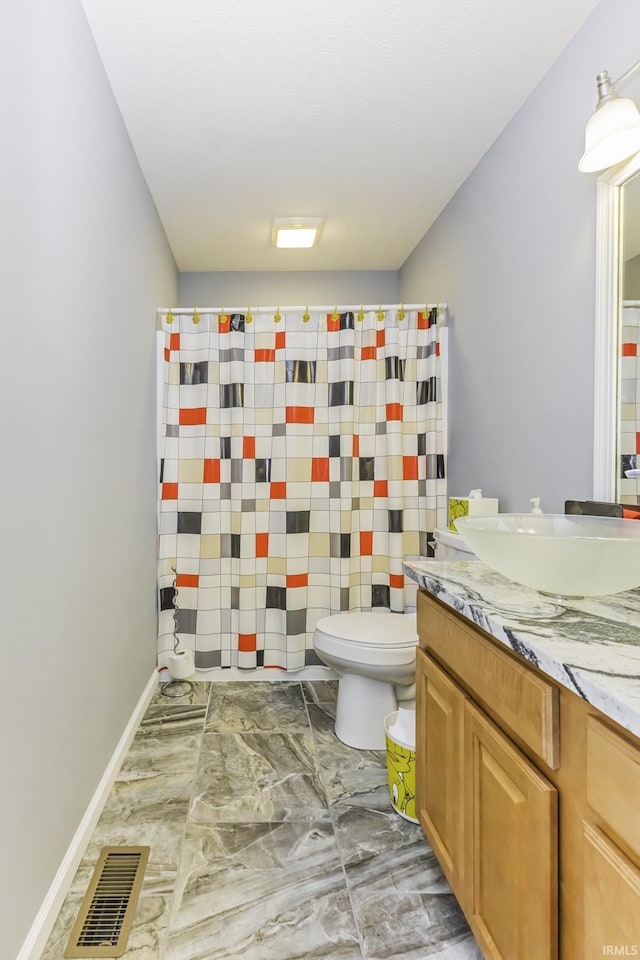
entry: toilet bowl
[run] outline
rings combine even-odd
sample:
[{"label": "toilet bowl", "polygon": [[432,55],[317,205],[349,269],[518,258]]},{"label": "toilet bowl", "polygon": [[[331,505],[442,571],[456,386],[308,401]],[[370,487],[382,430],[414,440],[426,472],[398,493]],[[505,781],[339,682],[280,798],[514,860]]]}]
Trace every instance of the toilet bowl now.
[{"label": "toilet bowl", "polygon": [[[313,646],[320,660],[337,674],[339,679],[335,727],[335,733],[342,742],[356,749],[385,750],[384,717],[398,708],[398,701],[405,702],[415,700],[415,675],[417,631],[415,610],[404,614],[378,611],[343,613],[321,618],[316,624]],[[446,559],[476,560],[458,533],[437,530],[434,535],[436,543],[435,559],[445,559],[442,555],[446,548]]]},{"label": "toilet bowl", "polygon": [[340,740],[350,746],[360,749],[385,749],[384,717],[397,708],[397,700],[411,700],[415,694],[415,668],[417,637],[415,613],[354,612],[329,616],[318,620],[312,644],[319,658],[339,676],[335,731]]}]

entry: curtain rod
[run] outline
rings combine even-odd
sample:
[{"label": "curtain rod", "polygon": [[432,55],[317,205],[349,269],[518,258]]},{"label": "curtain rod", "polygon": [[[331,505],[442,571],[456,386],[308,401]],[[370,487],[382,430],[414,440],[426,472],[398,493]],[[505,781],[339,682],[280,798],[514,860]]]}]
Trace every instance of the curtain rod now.
[{"label": "curtain rod", "polygon": [[157,315],[175,314],[193,315],[196,310],[199,314],[206,313],[244,314],[249,311],[253,314],[273,313],[277,311],[282,312],[290,312],[310,310],[321,312],[334,312],[390,310],[400,308],[407,310],[442,309],[446,310],[448,306],[446,302],[428,303],[417,304],[407,304],[403,303],[385,304],[328,305],[274,306],[255,307],[251,306],[235,307],[223,307],[169,308],[158,308]]}]

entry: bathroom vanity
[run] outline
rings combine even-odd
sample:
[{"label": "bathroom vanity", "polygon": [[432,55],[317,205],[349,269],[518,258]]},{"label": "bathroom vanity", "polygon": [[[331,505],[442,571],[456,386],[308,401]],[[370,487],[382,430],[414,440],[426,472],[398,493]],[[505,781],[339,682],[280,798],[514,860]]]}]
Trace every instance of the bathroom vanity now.
[{"label": "bathroom vanity", "polygon": [[506,960],[595,960],[604,956],[640,956],[640,590],[608,597],[558,602],[510,582],[481,563],[424,561],[407,562],[404,569],[420,586],[418,597],[417,718],[417,808],[419,819],[486,958]]}]

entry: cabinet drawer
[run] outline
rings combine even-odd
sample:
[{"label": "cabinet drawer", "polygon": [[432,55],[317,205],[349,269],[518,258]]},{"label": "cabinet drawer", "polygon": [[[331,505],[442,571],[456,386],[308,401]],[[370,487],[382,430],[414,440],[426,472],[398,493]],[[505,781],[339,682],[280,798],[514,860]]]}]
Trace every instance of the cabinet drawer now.
[{"label": "cabinet drawer", "polygon": [[421,591],[418,596],[418,618],[420,646],[432,652],[468,690],[473,691],[473,698],[500,718],[500,724],[523,742],[551,769],[559,767],[559,697],[557,688],[534,673],[531,668],[521,665],[509,654],[500,650],[491,640],[485,638],[425,593]]},{"label": "cabinet drawer", "polygon": [[587,719],[586,788],[587,803],[608,828],[628,846],[640,858],[640,819],[637,808],[640,795],[640,747],[610,728],[593,715]]}]

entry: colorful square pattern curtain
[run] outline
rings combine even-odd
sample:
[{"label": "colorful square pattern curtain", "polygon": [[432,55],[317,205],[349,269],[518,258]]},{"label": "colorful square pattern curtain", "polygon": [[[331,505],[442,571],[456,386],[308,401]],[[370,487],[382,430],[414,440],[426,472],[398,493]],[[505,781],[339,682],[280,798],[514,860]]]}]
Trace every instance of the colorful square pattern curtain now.
[{"label": "colorful square pattern curtain", "polygon": [[311,646],[316,620],[332,613],[378,609],[403,612],[406,604],[403,558],[429,554],[433,530],[446,522],[445,437],[440,368],[439,320],[436,308],[418,311],[398,309],[332,312],[304,311],[174,314],[164,321],[164,402],[159,521],[160,653],[173,649],[174,596],[177,604],[175,627],[183,647],[194,649],[196,668],[276,668],[295,671],[320,662]]}]

